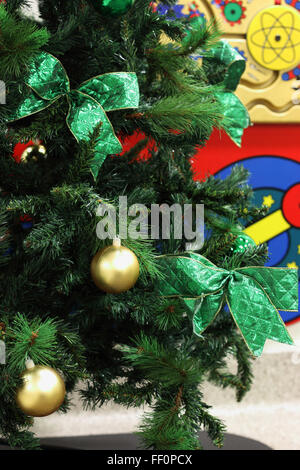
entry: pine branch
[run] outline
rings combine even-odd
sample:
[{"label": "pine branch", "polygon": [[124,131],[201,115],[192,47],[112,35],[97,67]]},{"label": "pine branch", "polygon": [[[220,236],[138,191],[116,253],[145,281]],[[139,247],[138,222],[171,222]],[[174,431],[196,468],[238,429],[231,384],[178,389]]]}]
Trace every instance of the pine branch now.
[{"label": "pine branch", "polygon": [[3,5],[0,5],[0,22],[1,26],[0,43],[0,76],[5,79],[12,76],[19,77],[26,72],[31,57],[35,54],[46,44],[49,39],[49,34],[45,28],[38,28],[34,23],[29,20],[19,20],[13,15],[8,13]]},{"label": "pine branch", "polygon": [[56,337],[56,327],[53,319],[49,319],[44,322],[40,319],[35,319],[30,322],[20,315],[17,315],[12,326],[7,329],[7,337],[11,340],[8,344],[8,360],[9,368],[12,372],[17,371],[22,372],[25,368],[25,361],[29,358],[38,364],[48,364],[55,361],[57,344]]}]

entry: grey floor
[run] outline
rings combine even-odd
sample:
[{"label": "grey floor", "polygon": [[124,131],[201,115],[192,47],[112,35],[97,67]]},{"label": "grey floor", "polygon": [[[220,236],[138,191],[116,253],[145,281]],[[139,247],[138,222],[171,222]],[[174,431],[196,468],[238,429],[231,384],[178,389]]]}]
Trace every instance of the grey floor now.
[{"label": "grey floor", "polygon": [[[116,435],[83,436],[75,437],[51,438],[40,439],[43,449],[48,450],[131,450],[137,450],[139,447],[139,443],[136,437],[131,434],[120,434]],[[225,444],[222,450],[271,450],[271,448],[257,441],[238,436],[237,435],[227,434],[225,438]],[[200,440],[204,449],[207,450],[217,450],[211,443],[206,433],[202,432],[200,435]],[[9,450],[9,447],[0,441],[0,451],[5,450]]]}]

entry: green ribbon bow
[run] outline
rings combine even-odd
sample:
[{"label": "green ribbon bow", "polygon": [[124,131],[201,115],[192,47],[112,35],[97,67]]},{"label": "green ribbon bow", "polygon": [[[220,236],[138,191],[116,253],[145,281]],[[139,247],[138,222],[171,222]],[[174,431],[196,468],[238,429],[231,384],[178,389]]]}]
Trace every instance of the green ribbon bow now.
[{"label": "green ribbon bow", "polygon": [[246,62],[239,52],[235,49],[225,40],[220,40],[214,48],[210,49],[204,56],[203,63],[209,66],[214,67],[216,63],[225,66],[226,70],[223,82],[217,86],[215,93],[216,98],[223,104],[223,115],[227,118],[228,124],[226,131],[235,143],[239,146],[241,146],[241,140],[245,128],[249,127],[250,123],[250,119],[248,111],[239,99],[233,92],[235,91],[246,68]]},{"label": "green ribbon bow", "polygon": [[160,295],[167,297],[178,297],[182,299],[189,311],[193,316],[193,326],[195,334],[199,336],[211,323],[217,315],[226,301],[237,326],[242,334],[245,341],[253,355],[259,357],[262,352],[267,338],[284,343],[294,344],[277,310],[292,311],[298,311],[298,280],[297,269],[285,268],[253,267],[240,268],[229,271],[219,268],[204,257],[198,254],[189,252],[181,256],[172,255],[160,256],[157,259],[162,270],[165,275],[165,279],[160,281],[159,288]]},{"label": "green ribbon bow", "polygon": [[84,82],[75,90],[71,90],[69,78],[61,62],[49,53],[42,52],[33,59],[29,67],[29,73],[25,82],[28,87],[20,97],[20,101],[16,108],[11,113],[8,120],[10,122],[29,116],[46,108],[63,96],[67,97],[69,104],[69,112],[66,119],[69,128],[78,142],[83,141],[88,141],[94,130],[101,124],[100,135],[96,143],[95,156],[91,166],[92,173],[96,179],[99,170],[107,155],[120,153],[123,149],[105,112],[121,109],[136,108],[139,104],[139,88],[136,74],[122,72],[105,74],[94,77]]}]

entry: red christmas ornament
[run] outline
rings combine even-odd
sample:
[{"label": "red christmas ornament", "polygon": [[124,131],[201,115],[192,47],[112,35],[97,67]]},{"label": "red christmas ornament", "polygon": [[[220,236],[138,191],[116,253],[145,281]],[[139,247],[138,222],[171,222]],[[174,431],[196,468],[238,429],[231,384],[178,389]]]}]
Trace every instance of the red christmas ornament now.
[{"label": "red christmas ornament", "polygon": [[47,158],[47,151],[41,140],[36,139],[36,140],[25,143],[19,143],[15,145],[13,153],[13,157],[17,163],[25,163],[29,161],[29,160],[37,162],[40,158],[44,159]]},{"label": "red christmas ornament", "polygon": [[20,143],[16,144],[14,148],[13,155],[14,160],[18,163],[20,163],[23,152],[29,147],[35,145],[35,141],[34,143],[31,139],[29,142],[25,143]]}]

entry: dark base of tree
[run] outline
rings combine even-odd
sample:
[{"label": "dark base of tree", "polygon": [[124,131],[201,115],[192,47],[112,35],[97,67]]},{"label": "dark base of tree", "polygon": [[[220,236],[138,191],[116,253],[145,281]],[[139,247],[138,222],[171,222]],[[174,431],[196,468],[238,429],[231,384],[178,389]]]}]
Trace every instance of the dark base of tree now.
[{"label": "dark base of tree", "polygon": [[[99,435],[89,436],[67,437],[47,438],[41,439],[41,445],[44,450],[113,450],[137,450],[139,447],[139,442],[137,437],[131,434],[117,434],[113,435]],[[264,444],[255,440],[231,434],[226,434],[224,446],[221,450],[272,450],[271,448]],[[216,450],[216,446],[215,448],[204,431],[199,434],[204,450]],[[3,440],[0,440],[0,451],[9,449]]]}]

